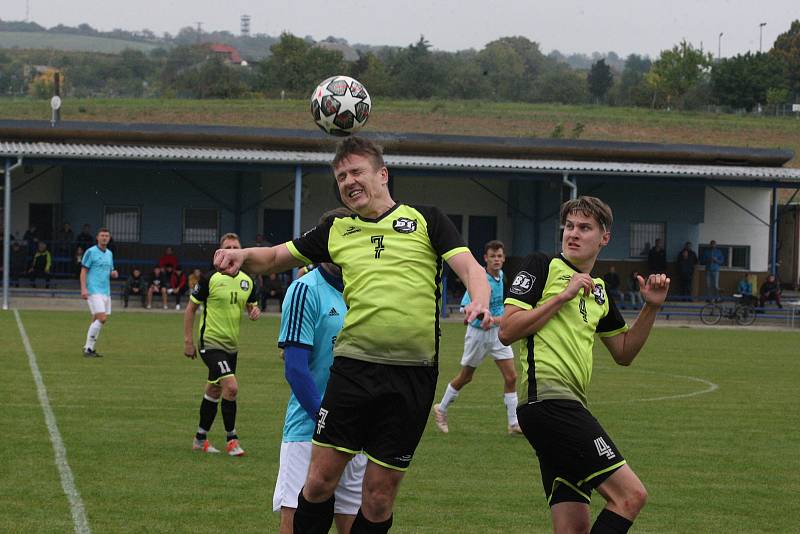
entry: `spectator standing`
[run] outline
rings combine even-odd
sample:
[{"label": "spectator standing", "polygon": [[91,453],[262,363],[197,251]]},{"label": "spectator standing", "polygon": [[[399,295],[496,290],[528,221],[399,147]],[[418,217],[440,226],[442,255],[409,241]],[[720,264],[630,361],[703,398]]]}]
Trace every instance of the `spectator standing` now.
[{"label": "spectator standing", "polygon": [[70,254],[72,250],[73,242],[75,238],[74,233],[69,222],[64,222],[61,229],[55,232],[54,238],[53,251],[55,254],[61,258],[60,262],[67,262]]},{"label": "spectator standing", "polygon": [[719,298],[719,273],[721,265],[725,263],[725,256],[717,246],[716,240],[711,240],[709,244],[710,248],[705,251],[703,264],[706,266],[706,279],[708,300],[715,300]]},{"label": "spectator standing", "polygon": [[648,266],[651,274],[654,273],[666,273],[666,251],[664,248],[662,239],[658,238],[655,241],[655,245],[649,250],[648,257]]},{"label": "spectator standing", "polygon": [[759,305],[763,308],[768,301],[775,301],[779,309],[783,307],[780,298],[781,294],[780,285],[775,275],[770,274],[760,288],[759,295]]},{"label": "spectator standing", "polygon": [[131,274],[126,281],[123,291],[123,299],[124,307],[127,308],[130,297],[138,297],[141,301],[142,308],[145,306],[146,284],[139,267],[134,267]]},{"label": "spectator standing", "polygon": [[27,231],[23,234],[23,241],[26,243],[28,252],[31,257],[36,253],[38,245],[39,240],[37,226],[32,224]]},{"label": "spectator standing", "polygon": [[692,300],[692,285],[695,268],[698,262],[697,256],[691,247],[691,242],[686,242],[683,248],[679,253],[676,260],[676,267],[678,274],[680,295],[690,301]]},{"label": "spectator standing", "polygon": [[174,271],[170,275],[170,279],[168,293],[174,297],[175,301],[175,310],[181,310],[181,298],[184,293],[186,293],[188,286],[188,282],[187,277],[180,265],[177,265]]},{"label": "spectator standing", "polygon": [[36,287],[36,278],[44,278],[46,288],[50,287],[51,272],[52,264],[52,256],[50,252],[47,248],[47,244],[43,241],[38,241],[37,250],[32,259],[31,266],[28,271],[31,287]]},{"label": "spectator standing", "polygon": [[94,245],[94,238],[91,233],[89,224],[84,224],[81,229],[81,233],[75,238],[76,244],[85,250]]},{"label": "spectator standing", "polygon": [[174,270],[178,264],[178,258],[174,253],[172,247],[166,247],[164,254],[159,258],[158,266],[165,270],[168,265]]},{"label": "spectator standing", "polygon": [[13,241],[11,248],[10,277],[10,282],[19,288],[19,279],[25,275],[27,264],[27,250],[17,241]]},{"label": "spectator standing", "polygon": [[80,276],[82,261],[85,250],[82,246],[78,245],[72,257],[72,270],[77,278]]},{"label": "spectator standing", "polygon": [[631,303],[634,308],[638,308],[643,304],[643,300],[640,291],[640,286],[638,280],[641,275],[637,270],[631,273],[629,280],[629,289],[628,293],[631,299]]},{"label": "spectator standing", "polygon": [[614,265],[609,265],[609,271],[602,277],[606,285],[606,292],[612,296],[615,300],[615,302],[619,302],[624,304],[624,295],[620,288],[621,284],[621,280],[619,274],[617,273]]},{"label": "spectator standing", "polygon": [[280,304],[283,300],[285,289],[284,283],[283,282],[277,273],[271,273],[265,277],[261,294],[261,299],[260,306],[262,310],[266,310],[266,304],[268,299],[276,299]]}]

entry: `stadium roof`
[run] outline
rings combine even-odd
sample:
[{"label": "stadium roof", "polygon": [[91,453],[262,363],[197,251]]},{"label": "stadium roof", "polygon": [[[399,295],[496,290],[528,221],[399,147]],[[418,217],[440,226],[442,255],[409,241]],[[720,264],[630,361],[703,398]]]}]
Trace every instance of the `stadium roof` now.
[{"label": "stadium roof", "polygon": [[[670,164],[771,167],[781,167],[795,156],[792,150],[688,144],[673,144],[573,139],[550,139],[526,137],[502,137],[366,131],[362,135],[382,145],[387,154],[415,156],[486,158],[500,158]],[[0,120],[0,141],[139,146],[148,147],[189,147],[218,149],[222,148],[311,152],[330,152],[338,139],[313,130],[307,130],[188,124],[114,123],[63,121],[53,125],[48,121]]]},{"label": "stadium roof", "polygon": [[[496,158],[408,155],[386,155],[385,159],[390,169],[402,169],[492,173],[546,174],[593,175],[640,176],[762,182],[766,185],[800,186],[800,169],[773,167],[639,163],[520,158]],[[125,161],[178,162],[215,164],[296,165],[327,166],[333,157],[331,152],[309,151],[268,150],[187,146],[156,146],[79,143],[19,142],[0,141],[0,157],[20,158],[24,160]]]}]

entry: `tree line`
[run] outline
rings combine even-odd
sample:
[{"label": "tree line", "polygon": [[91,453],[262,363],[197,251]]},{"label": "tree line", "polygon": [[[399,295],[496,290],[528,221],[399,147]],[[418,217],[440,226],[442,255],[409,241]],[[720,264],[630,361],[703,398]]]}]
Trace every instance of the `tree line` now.
[{"label": "tree line", "polygon": [[356,61],[346,61],[341,51],[285,32],[269,46],[270,53],[244,66],[231,64],[222,55],[212,52],[207,43],[189,42],[145,53],[128,49],[119,55],[45,50],[0,50],[0,94],[50,97],[52,81],[37,75],[35,65],[46,65],[63,72],[65,95],[80,97],[173,97],[186,98],[307,97],[318,82],[333,74],[349,74],[364,83],[373,96],[406,99],[468,99],[516,102],[579,104],[589,103],[660,108],[697,109],[713,104],[734,110],[751,110],[760,106],[800,101],[800,20],[796,20],[766,53],[747,53],[719,59],[683,40],[654,59],[640,55],[597,59],[587,68],[572,68],[559,53],[544,54],[537,43],[524,37],[504,37],[488,43],[483,49],[452,52],[436,51],[424,37],[406,47],[369,47],[360,50]]}]

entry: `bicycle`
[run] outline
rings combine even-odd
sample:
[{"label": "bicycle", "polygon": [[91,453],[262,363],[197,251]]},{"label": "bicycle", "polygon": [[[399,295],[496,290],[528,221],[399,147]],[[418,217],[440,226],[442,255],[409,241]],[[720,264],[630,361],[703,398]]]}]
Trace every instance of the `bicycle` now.
[{"label": "bicycle", "polygon": [[740,325],[750,325],[754,323],[756,319],[756,308],[748,302],[743,302],[743,295],[734,295],[734,302],[712,302],[707,304],[701,309],[700,316],[700,321],[707,325],[717,325],[723,317],[729,319],[733,320]]}]

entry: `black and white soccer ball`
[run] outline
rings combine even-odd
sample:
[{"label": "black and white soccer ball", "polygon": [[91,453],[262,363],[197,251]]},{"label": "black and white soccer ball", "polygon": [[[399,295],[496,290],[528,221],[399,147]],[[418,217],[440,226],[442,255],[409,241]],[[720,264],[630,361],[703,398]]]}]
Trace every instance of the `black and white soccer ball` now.
[{"label": "black and white soccer ball", "polygon": [[358,131],[367,123],[371,110],[371,99],[364,85],[351,77],[340,75],[326,79],[315,88],[311,98],[311,113],[317,126],[326,133],[335,136],[348,136]]}]

